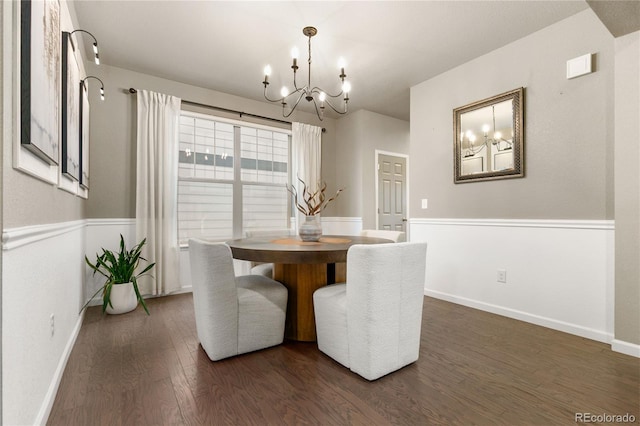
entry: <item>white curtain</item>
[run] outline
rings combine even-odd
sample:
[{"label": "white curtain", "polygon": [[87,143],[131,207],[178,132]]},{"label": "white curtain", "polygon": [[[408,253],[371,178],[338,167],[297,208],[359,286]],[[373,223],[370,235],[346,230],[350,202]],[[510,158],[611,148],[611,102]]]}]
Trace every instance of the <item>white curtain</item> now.
[{"label": "white curtain", "polygon": [[[292,178],[297,190],[299,194],[302,194],[302,184],[298,181],[298,177],[306,183],[310,191],[315,191],[321,180],[321,128],[316,126],[296,122],[292,122]],[[298,212],[296,216],[297,220],[297,227],[304,219],[302,214]]]},{"label": "white curtain", "polygon": [[179,277],[179,252],[177,232],[177,203],[178,137],[181,98],[139,89],[137,96],[137,168],[136,201],[136,240],[148,239],[141,255],[151,262],[156,262],[156,267],[150,272],[153,278],[149,276],[142,278],[139,282],[141,293],[154,295],[167,294],[180,288]]}]

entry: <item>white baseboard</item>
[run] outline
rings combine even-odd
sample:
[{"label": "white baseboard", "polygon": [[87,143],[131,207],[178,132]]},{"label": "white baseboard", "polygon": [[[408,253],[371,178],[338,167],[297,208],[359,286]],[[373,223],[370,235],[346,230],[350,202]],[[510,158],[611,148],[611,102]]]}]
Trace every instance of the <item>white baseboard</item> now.
[{"label": "white baseboard", "polygon": [[627,342],[615,339],[613,339],[611,343],[611,347],[613,351],[640,358],[640,345]]},{"label": "white baseboard", "polygon": [[542,326],[548,328],[564,332],[604,343],[610,343],[612,340],[612,336],[606,333],[593,329],[589,329],[581,326],[560,321],[516,310],[454,295],[426,289],[423,293],[427,296],[447,301],[480,310]]},{"label": "white baseboard", "polygon": [[70,355],[73,349],[84,319],[84,310],[79,316],[76,322],[76,324],[68,340],[63,353],[59,361],[53,377],[46,394],[43,402],[36,418],[35,424],[40,425],[46,425],[64,372]]}]

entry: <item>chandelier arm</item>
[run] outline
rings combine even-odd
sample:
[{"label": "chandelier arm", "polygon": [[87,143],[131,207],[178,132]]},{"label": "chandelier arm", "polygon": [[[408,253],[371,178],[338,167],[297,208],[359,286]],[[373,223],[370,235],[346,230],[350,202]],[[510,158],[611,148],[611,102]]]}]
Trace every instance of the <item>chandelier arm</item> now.
[{"label": "chandelier arm", "polygon": [[[293,91],[288,94],[284,97],[281,97],[277,99],[272,99],[268,97],[267,92],[267,86],[265,86],[264,91],[264,95],[265,99],[271,102],[281,102],[288,97],[296,93],[304,90],[304,88],[300,88]],[[304,96],[304,91],[303,94]]]},{"label": "chandelier arm", "polygon": [[343,115],[347,113],[348,111],[348,103],[345,103],[344,105],[344,109],[343,111],[339,110],[331,103],[329,99],[325,99],[325,101],[324,102],[334,111],[339,114]]},{"label": "chandelier arm", "polygon": [[320,121],[323,121],[323,115],[324,109],[322,106],[322,111],[320,111],[316,102],[315,98],[312,98],[313,103],[316,111],[316,113]]},{"label": "chandelier arm", "polygon": [[311,90],[317,92],[315,93],[324,92],[327,97],[334,98],[338,98],[343,96],[344,95],[344,91],[342,89],[338,94],[334,95],[333,95],[324,91],[320,88],[316,86]]},{"label": "chandelier arm", "polygon": [[[279,100],[280,101],[281,101],[296,93],[301,93],[300,95],[301,97],[305,95],[306,93],[307,88],[305,87],[301,88],[297,88]],[[296,103],[296,106],[299,101],[299,99]]]},{"label": "chandelier arm", "polygon": [[265,99],[271,102],[280,102],[285,98],[276,99],[272,99],[268,97],[267,92],[267,87],[265,84],[264,91],[264,95]]},{"label": "chandelier arm", "polygon": [[[295,103],[287,115],[287,113],[285,113],[284,105],[286,104],[283,104],[283,116],[286,118],[288,118],[293,112],[296,108],[299,103],[303,97],[305,93],[303,92],[302,92]],[[292,92],[292,94],[294,93],[296,92]]]},{"label": "chandelier arm", "polygon": [[[500,138],[497,142],[496,146],[497,146],[498,151],[500,152],[512,149],[513,143],[508,140],[504,139],[505,138]],[[508,145],[504,148],[501,148],[501,142],[504,142]]]},{"label": "chandelier arm", "polygon": [[476,148],[475,148],[472,146],[467,149],[467,151],[472,153],[471,156],[475,156],[477,154],[482,151],[483,148],[486,148],[486,144],[484,143],[482,144]]}]

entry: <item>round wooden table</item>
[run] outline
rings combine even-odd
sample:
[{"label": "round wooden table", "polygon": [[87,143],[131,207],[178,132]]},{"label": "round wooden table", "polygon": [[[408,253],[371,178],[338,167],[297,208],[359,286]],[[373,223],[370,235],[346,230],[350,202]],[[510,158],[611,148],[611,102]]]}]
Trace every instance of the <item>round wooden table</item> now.
[{"label": "round wooden table", "polygon": [[304,242],[293,236],[281,237],[256,237],[227,241],[234,258],[248,261],[274,263],[274,279],[285,285],[289,290],[285,330],[285,337],[292,340],[303,341],[316,341],[315,321],[313,307],[313,291],[328,284],[346,281],[346,264],[348,248],[354,244],[369,244],[392,243],[392,240],[358,236],[323,236],[319,242]]}]

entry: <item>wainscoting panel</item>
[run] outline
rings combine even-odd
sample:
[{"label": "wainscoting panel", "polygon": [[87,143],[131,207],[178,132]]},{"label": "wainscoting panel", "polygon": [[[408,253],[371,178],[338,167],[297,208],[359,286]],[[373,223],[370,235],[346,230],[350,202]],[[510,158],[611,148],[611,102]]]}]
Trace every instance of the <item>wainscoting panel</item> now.
[{"label": "wainscoting panel", "polygon": [[[431,296],[611,344],[613,333],[614,294],[614,230],[613,221],[573,221],[422,219],[411,219],[411,241],[424,241],[428,242],[425,294]],[[506,271],[506,283],[498,282],[498,270]]]},{"label": "wainscoting panel", "polygon": [[321,217],[321,222],[323,230],[323,234],[328,235],[359,235],[362,230],[362,217]]},{"label": "wainscoting panel", "polygon": [[3,424],[44,424],[50,411],[67,360],[73,346],[82,321],[80,311],[83,301],[83,259],[85,251],[85,221],[75,221],[17,228],[3,230],[2,313],[2,368]]}]

